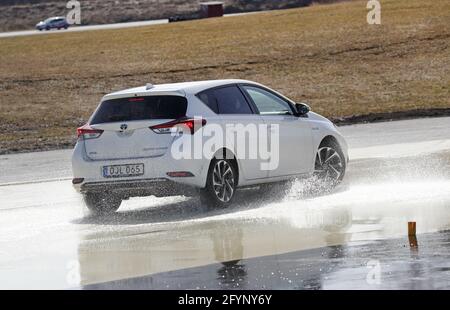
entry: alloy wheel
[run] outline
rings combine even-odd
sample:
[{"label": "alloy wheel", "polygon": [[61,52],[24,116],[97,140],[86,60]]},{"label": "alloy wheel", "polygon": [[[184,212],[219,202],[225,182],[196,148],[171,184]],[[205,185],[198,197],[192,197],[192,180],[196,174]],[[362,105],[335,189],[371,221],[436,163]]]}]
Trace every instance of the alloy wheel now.
[{"label": "alloy wheel", "polygon": [[229,202],[232,198],[234,194],[235,188],[235,183],[234,174],[233,170],[231,166],[226,160],[221,160],[216,162],[215,166],[214,166],[212,179],[213,187],[216,196],[220,201],[225,203]]},{"label": "alloy wheel", "polygon": [[318,150],[316,157],[315,164],[315,173],[321,178],[327,180],[336,181],[336,182],[340,180],[343,173],[345,169],[342,159],[338,151],[330,147],[323,147]]}]

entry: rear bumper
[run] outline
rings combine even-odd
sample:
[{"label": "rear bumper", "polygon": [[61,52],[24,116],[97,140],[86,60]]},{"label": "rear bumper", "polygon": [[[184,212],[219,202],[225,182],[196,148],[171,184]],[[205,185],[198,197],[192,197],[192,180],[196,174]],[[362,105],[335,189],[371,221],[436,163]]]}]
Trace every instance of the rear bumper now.
[{"label": "rear bumper", "polygon": [[137,180],[119,180],[104,182],[87,182],[73,186],[81,193],[91,193],[96,192],[109,193],[113,193],[123,198],[134,197],[143,197],[153,195],[157,197],[164,197],[178,195],[183,195],[190,196],[196,193],[196,191],[194,187],[173,182],[167,179],[141,179]]},{"label": "rear bumper", "polygon": [[[169,153],[160,157],[131,159],[115,160],[93,160],[88,158],[85,151],[84,143],[78,142],[74,150],[72,157],[73,179],[84,179],[81,183],[73,185],[76,190],[82,193],[94,191],[98,192],[102,191],[126,192],[130,193],[130,197],[135,196],[162,195],[176,195],[183,194],[193,188],[201,188],[205,186],[207,170],[209,166],[205,161],[199,160],[174,160]],[[115,179],[104,178],[102,174],[103,166],[112,165],[136,164],[143,163],[145,174],[137,177],[130,177]],[[192,173],[193,177],[168,177],[167,172],[188,171]]]}]

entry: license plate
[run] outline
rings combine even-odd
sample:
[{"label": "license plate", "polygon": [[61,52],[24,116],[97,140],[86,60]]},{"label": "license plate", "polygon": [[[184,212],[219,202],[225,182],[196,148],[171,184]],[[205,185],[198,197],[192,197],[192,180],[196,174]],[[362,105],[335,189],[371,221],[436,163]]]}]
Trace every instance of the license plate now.
[{"label": "license plate", "polygon": [[144,174],[144,164],[127,164],[123,165],[119,165],[103,166],[102,173],[103,171],[103,177],[108,178],[116,178],[127,177],[140,176]]}]

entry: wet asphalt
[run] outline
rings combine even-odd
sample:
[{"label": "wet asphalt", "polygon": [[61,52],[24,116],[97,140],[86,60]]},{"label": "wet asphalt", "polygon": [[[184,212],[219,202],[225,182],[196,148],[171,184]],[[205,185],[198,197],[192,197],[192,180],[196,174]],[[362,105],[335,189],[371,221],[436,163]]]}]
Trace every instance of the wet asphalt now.
[{"label": "wet asphalt", "polygon": [[96,290],[100,289],[117,290],[140,290],[144,289],[171,290],[181,289],[196,290],[200,289],[209,290],[301,290],[342,289],[357,290],[364,289],[371,290],[375,289],[394,290],[448,289],[450,285],[450,232],[422,234],[414,240],[407,237],[394,239],[378,240],[359,245],[339,245],[290,253],[238,260],[167,272],[146,276],[84,286],[79,289]]},{"label": "wet asphalt", "polygon": [[[0,156],[0,288],[83,289],[117,288],[126,289],[222,288],[273,289],[395,289],[449,288],[448,232],[450,225],[450,118],[437,118],[363,125],[348,126],[340,128],[349,141],[351,159],[345,182],[333,192],[325,195],[310,194],[308,181],[298,181],[285,188],[279,188],[269,193],[254,191],[240,191],[235,205],[225,210],[206,211],[196,198],[179,197],[163,198],[152,197],[131,199],[124,203],[117,215],[100,218],[91,216],[84,207],[80,197],[72,188],[70,182],[70,150]],[[417,221],[417,247],[410,248],[407,232],[408,221]]]}]

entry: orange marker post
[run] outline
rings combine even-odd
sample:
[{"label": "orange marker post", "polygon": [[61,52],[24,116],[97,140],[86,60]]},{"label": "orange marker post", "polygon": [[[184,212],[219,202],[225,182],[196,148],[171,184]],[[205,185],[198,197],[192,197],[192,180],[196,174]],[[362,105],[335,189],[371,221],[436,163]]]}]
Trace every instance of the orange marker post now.
[{"label": "orange marker post", "polygon": [[416,222],[408,222],[408,231],[409,243],[411,248],[416,249],[418,248],[418,243],[416,235]]},{"label": "orange marker post", "polygon": [[416,222],[408,222],[408,236],[416,236]]}]

